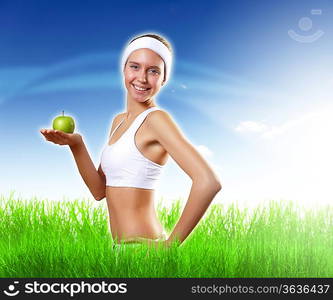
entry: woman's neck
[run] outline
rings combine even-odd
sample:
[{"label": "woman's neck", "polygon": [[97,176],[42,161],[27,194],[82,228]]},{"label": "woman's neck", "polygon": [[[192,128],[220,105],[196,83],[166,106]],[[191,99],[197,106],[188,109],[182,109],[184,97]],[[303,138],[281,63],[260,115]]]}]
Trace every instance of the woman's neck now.
[{"label": "woman's neck", "polygon": [[126,116],[127,119],[131,118],[136,116],[148,108],[156,106],[153,100],[150,99],[145,102],[141,103],[139,102],[135,102],[135,100],[133,100],[127,99]]}]

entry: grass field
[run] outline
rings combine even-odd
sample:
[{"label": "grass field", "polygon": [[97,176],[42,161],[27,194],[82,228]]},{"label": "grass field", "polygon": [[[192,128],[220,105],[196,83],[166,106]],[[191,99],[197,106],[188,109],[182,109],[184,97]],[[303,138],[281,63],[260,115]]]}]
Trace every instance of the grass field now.
[{"label": "grass field", "polygon": [[[256,207],[252,212],[246,209],[241,209],[234,205],[226,207],[214,203],[206,213],[205,217],[182,245],[168,250],[148,250],[146,246],[139,248],[124,248],[121,252],[113,250],[111,236],[109,231],[107,211],[103,205],[93,207],[91,201],[69,201],[49,202],[36,199],[24,199],[16,198],[12,195],[5,197],[0,195],[0,277],[225,277],[333,277],[333,206],[312,210],[303,209],[290,202],[278,202],[272,201],[268,204]],[[158,215],[167,232],[171,231],[181,213],[182,205],[178,199],[169,209],[158,204]]]}]

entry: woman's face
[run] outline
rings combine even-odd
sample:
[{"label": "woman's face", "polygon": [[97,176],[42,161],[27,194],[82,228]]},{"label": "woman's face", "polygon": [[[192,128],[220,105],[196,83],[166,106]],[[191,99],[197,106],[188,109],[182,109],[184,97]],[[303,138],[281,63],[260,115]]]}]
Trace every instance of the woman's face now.
[{"label": "woman's face", "polygon": [[164,77],[164,62],[160,56],[152,50],[148,49],[139,49],[132,52],[128,59],[124,69],[124,79],[126,88],[130,97],[135,100],[139,102],[144,102],[148,100],[158,93],[162,85]]}]

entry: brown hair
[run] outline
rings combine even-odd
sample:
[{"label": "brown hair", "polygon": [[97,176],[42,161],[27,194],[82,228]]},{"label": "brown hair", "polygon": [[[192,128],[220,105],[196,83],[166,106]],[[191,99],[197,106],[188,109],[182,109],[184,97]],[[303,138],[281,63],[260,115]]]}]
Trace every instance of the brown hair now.
[{"label": "brown hair", "polygon": [[[130,41],[129,44],[130,44],[137,39],[143,37],[149,37],[154,38],[161,42],[168,48],[172,55],[172,49],[171,45],[166,39],[159,35],[153,34],[145,34],[143,35],[137,36]],[[163,81],[165,81],[166,75],[164,71],[164,77]],[[165,70],[165,67],[164,68]]]}]

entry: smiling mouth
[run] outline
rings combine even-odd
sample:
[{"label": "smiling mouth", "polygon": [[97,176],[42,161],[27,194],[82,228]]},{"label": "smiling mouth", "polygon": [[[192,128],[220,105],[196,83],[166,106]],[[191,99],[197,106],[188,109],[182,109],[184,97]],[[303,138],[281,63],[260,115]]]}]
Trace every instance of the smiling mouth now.
[{"label": "smiling mouth", "polygon": [[136,91],[142,92],[146,92],[147,91],[151,89],[149,88],[142,88],[133,84],[132,85]]}]

